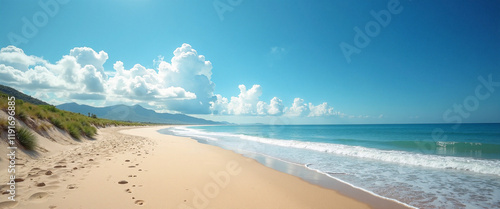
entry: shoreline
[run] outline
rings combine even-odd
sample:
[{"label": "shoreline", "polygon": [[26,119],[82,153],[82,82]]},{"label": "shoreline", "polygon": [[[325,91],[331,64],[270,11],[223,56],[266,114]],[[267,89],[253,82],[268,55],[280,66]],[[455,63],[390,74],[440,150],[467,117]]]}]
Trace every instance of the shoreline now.
[{"label": "shoreline", "polygon": [[[335,191],[341,194],[367,204],[374,209],[384,209],[388,208],[395,209],[416,209],[417,207],[412,206],[394,199],[388,198],[377,194],[363,188],[361,188],[317,170],[309,168],[305,165],[290,162],[277,158],[259,153],[249,152],[244,152],[246,151],[239,152],[232,150],[222,148],[215,145],[204,143],[189,137],[185,137],[202,144],[230,151],[238,155],[255,160],[262,165],[277,171],[297,177],[306,182],[331,190]],[[166,135],[172,135],[170,134],[160,133]]]},{"label": "shoreline", "polygon": [[[255,159],[260,163],[265,166],[281,172],[296,176],[307,182],[324,188],[333,190],[367,204],[376,209],[385,209],[389,208],[394,209],[417,209],[417,207],[412,206],[394,199],[389,198],[382,196],[360,187],[358,187],[315,169],[308,168],[307,165],[298,164],[286,161],[258,153],[251,154],[243,154],[243,156]],[[255,155],[252,157],[249,155]]]},{"label": "shoreline", "polygon": [[[196,140],[191,138],[159,133],[158,131],[165,128],[156,128],[154,131],[161,136],[168,137],[175,137],[178,139],[187,141],[189,143],[193,143],[203,149],[210,149],[220,154],[224,153],[225,157],[236,160],[237,164],[241,166],[241,172],[251,172],[251,175],[258,175],[259,180],[262,178],[269,184],[276,184],[274,182],[286,178],[286,183],[280,186],[297,187],[296,191],[301,194],[305,194],[300,190],[304,189],[312,192],[307,195],[303,199],[309,200],[313,199],[315,201],[305,201],[309,204],[302,203],[298,204],[291,204],[289,199],[285,202],[280,200],[275,197],[272,201],[260,206],[253,205],[251,208],[275,208],[279,207],[294,208],[375,208],[354,198],[339,193],[339,191],[330,189],[308,182],[301,178],[269,167],[261,163],[257,160],[236,152],[212,145],[201,143]],[[240,202],[242,199],[237,200],[230,200],[230,202],[225,202],[219,206],[210,205],[206,208],[237,208],[247,204]],[[264,190],[256,191],[249,191],[252,183],[248,183],[244,186],[238,185],[240,195],[250,195],[249,192],[258,192],[254,194],[261,197]],[[280,190],[282,194],[278,195],[274,192],[267,192],[272,196],[279,196],[283,195],[288,196],[292,190]],[[187,204],[183,204],[178,208],[192,208]],[[120,133],[133,134],[129,132],[134,130],[125,130]],[[319,198],[316,196],[328,196],[331,198]],[[302,201],[299,194],[299,200],[293,200],[298,202]],[[262,171],[269,175],[261,175]],[[339,206],[334,206],[328,202],[333,203]],[[237,204],[234,206],[228,206],[232,204]],[[267,185],[265,189],[270,189]],[[278,185],[272,185],[273,188]],[[271,179],[275,180],[268,182]],[[211,184],[207,183],[205,186]],[[253,167],[250,169],[247,167]],[[248,179],[253,181],[254,179]]]}]

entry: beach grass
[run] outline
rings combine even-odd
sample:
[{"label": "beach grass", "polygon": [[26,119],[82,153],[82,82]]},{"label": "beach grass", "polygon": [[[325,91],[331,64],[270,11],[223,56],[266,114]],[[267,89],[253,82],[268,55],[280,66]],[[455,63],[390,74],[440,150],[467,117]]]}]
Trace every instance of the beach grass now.
[{"label": "beach grass", "polygon": [[67,130],[70,135],[74,138],[76,139],[80,139],[81,137],[81,128],[82,130],[81,126],[76,125],[78,124],[73,123],[69,123],[65,126],[65,130]]},{"label": "beach grass", "polygon": [[65,128],[63,124],[59,118],[51,117],[49,119],[50,123],[51,123],[55,126],[60,129],[65,129]]},{"label": "beach grass", "polygon": [[[19,120],[25,122],[30,118],[35,123],[25,123],[32,129],[36,131],[44,131],[50,129],[50,124],[66,132],[73,138],[78,140],[83,137],[92,138],[97,135],[97,128],[101,128],[111,126],[142,126],[146,124],[122,121],[117,121],[93,117],[81,114],[58,109],[54,106],[48,105],[37,105],[26,102],[22,100],[15,100],[15,117]],[[20,128],[23,132],[23,136],[19,138],[19,143],[27,149],[33,149],[36,144],[34,138],[26,128]],[[8,95],[0,93],[0,109],[6,112],[8,111]],[[8,126],[6,118],[2,118],[0,121],[0,127],[5,130]]]},{"label": "beach grass", "polygon": [[36,138],[32,132],[27,128],[18,126],[16,129],[17,129],[17,133],[16,134],[18,142],[27,150],[34,150],[34,149],[36,146]]}]

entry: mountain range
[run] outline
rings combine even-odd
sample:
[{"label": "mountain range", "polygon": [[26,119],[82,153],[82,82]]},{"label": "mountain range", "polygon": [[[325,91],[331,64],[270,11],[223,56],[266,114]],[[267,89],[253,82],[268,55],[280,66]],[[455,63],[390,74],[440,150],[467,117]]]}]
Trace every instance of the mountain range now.
[{"label": "mountain range", "polygon": [[67,103],[55,106],[59,109],[84,114],[82,115],[95,114],[99,118],[103,118],[107,119],[124,121],[139,122],[153,123],[172,124],[221,124],[223,123],[203,119],[181,114],[159,113],[152,110],[147,109],[139,105],[130,106],[124,105],[117,105],[105,107],[94,107],[86,105],[82,105],[75,103]]},{"label": "mountain range", "polygon": [[[57,105],[56,108],[85,115],[94,114],[98,117],[107,119],[124,121],[167,124],[185,124],[189,125],[196,124],[226,124],[224,123],[212,121],[181,114],[158,113],[152,110],[146,109],[139,105],[130,106],[124,105],[117,105],[105,107],[94,107],[86,105],[80,105],[76,103],[67,103],[65,104]],[[14,96],[18,100],[22,100],[37,105],[51,105],[43,101],[35,98],[34,98],[8,86],[0,85],[0,91],[10,96]]]},{"label": "mountain range", "polygon": [[14,96],[16,99],[17,100],[21,100],[37,105],[49,105],[49,104],[45,102],[20,92],[13,88],[7,86],[1,85],[0,86],[0,92],[2,92],[10,96]]}]

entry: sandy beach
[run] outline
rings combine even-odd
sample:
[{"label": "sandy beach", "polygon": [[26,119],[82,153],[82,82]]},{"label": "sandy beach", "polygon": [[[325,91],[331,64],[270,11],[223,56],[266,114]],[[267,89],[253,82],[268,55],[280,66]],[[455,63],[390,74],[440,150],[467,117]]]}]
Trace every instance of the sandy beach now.
[{"label": "sandy beach", "polygon": [[[254,160],[224,149],[199,143],[192,139],[160,134],[156,131],[165,127],[147,127],[145,128],[111,128],[101,129],[95,140],[78,143],[34,159],[24,159],[18,167],[17,178],[23,179],[16,184],[16,202],[7,200],[7,194],[3,194],[0,208],[154,208],[371,208],[368,205],[330,190],[309,183],[297,177],[276,171],[261,164]],[[1,174],[2,181],[7,182],[7,173],[5,169]],[[4,184],[1,189],[3,193],[9,188]]]}]

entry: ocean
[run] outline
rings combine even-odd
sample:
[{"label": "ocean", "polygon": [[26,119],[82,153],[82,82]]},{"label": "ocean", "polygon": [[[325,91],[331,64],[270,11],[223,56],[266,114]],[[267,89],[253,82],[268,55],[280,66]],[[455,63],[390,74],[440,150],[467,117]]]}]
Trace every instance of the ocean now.
[{"label": "ocean", "polygon": [[203,143],[217,146],[243,154],[252,153],[302,165],[307,168],[324,174],[330,177],[378,195],[395,200],[419,208],[500,208],[500,124],[440,124],[395,124],[391,125],[245,125],[211,126],[188,126],[167,128],[159,132],[163,133],[190,137]]}]

